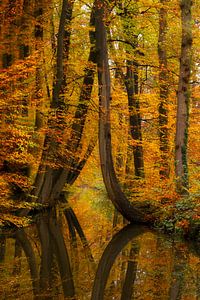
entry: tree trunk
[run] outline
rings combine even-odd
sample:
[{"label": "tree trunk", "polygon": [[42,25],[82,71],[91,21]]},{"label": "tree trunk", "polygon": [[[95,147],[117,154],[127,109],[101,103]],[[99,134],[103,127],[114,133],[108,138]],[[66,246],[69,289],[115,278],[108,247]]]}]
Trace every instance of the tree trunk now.
[{"label": "tree trunk", "polygon": [[[34,195],[38,198],[38,202],[53,205],[59,198],[60,193],[61,193],[65,183],[72,184],[78,176],[89,156],[94,146],[93,140],[89,145],[82,162],[73,157],[79,148],[87,115],[87,113],[91,96],[94,79],[94,68],[90,66],[85,69],[84,79],[80,93],[79,101],[72,126],[72,132],[70,137],[66,144],[66,148],[71,156],[67,158],[67,167],[60,167],[56,169],[49,167],[45,167],[41,164],[40,169],[36,178]],[[66,21],[69,26],[69,20],[71,20],[72,14],[72,8],[73,0],[69,4],[63,4],[62,11],[67,12],[68,10],[67,19],[64,23],[63,17],[64,13],[62,12],[61,15],[58,38],[57,65],[56,82],[54,86],[53,94],[52,107],[56,109],[60,109],[60,119],[56,118],[58,120],[58,124],[49,122],[49,126],[55,131],[55,129],[62,133],[65,123],[63,116],[65,115],[62,93],[66,86],[64,83],[65,74],[63,72],[63,56],[68,57],[68,54],[70,42],[70,34],[65,32],[63,28]],[[60,145],[54,140],[54,136],[47,136],[45,140],[45,144],[48,149],[44,151],[42,160],[45,160],[47,156],[53,156],[59,162],[60,157],[57,154]],[[94,41],[94,34],[90,33],[91,48],[88,60],[88,64],[95,63],[96,59],[95,49],[93,45]],[[93,10],[91,14],[90,26],[94,25],[94,21]],[[61,39],[67,38],[64,44]]]},{"label": "tree trunk", "polygon": [[67,61],[69,54],[70,39],[71,33],[71,31],[68,27],[65,31],[65,26],[69,25],[71,21],[72,17],[72,10],[74,1],[63,0],[61,14],[58,33],[57,49],[56,74],[55,83],[54,83],[52,100],[51,107],[56,109],[61,108],[63,104],[64,105],[63,101],[63,97],[59,96],[63,91],[64,75],[65,75],[63,71],[64,70],[63,63],[64,56]]},{"label": "tree trunk", "polygon": [[106,30],[104,22],[105,15],[104,11],[105,7],[105,3],[99,0],[95,0],[95,5],[96,23],[95,21],[96,37],[97,61],[98,73],[99,95],[99,146],[100,160],[103,178],[106,189],[109,197],[117,209],[124,217],[130,221],[139,222],[144,222],[144,214],[138,209],[133,207],[132,205],[125,196],[121,189],[117,179],[113,164],[111,138],[110,113],[110,102],[111,98],[110,85],[110,77],[108,59],[108,55],[106,35]]},{"label": "tree trunk", "polygon": [[158,47],[159,69],[159,83],[160,93],[159,116],[159,127],[160,147],[161,159],[160,174],[160,178],[169,178],[170,167],[169,166],[169,135],[167,126],[168,124],[168,105],[169,85],[168,81],[167,58],[166,46],[167,40],[166,41],[167,28],[167,8],[164,7],[169,0],[160,0],[161,6],[159,13],[159,28]]},{"label": "tree trunk", "polygon": [[[140,111],[140,105],[138,96],[139,92],[139,83],[138,66],[137,61],[133,60],[127,60],[126,76],[123,72],[121,65],[115,60],[116,68],[116,72],[115,76],[120,78],[125,86],[127,93],[128,98],[129,118],[130,132],[133,142],[134,140],[134,144],[132,147],[133,156],[134,158],[135,176],[137,179],[145,177],[144,166],[144,162],[142,140],[141,118]],[[136,50],[138,38],[134,33],[134,25],[133,28],[133,35],[130,37],[133,39],[133,43],[125,40],[124,42],[131,43],[134,50]],[[126,25],[130,20],[128,14],[125,19]],[[123,28],[123,32],[126,36],[126,27],[124,24]],[[130,50],[126,47],[126,53],[130,56]],[[112,47],[112,51],[115,51],[114,47]]]},{"label": "tree trunk", "polygon": [[125,83],[128,96],[129,115],[130,129],[132,139],[137,143],[133,147],[134,164],[135,170],[135,174],[136,178],[144,178],[145,174],[144,169],[143,148],[141,142],[142,144],[142,136],[141,123],[140,108],[138,96],[138,67],[136,62],[127,60],[127,70]]},{"label": "tree trunk", "polygon": [[178,87],[177,102],[177,122],[176,127],[175,166],[177,181],[177,191],[181,194],[187,194],[189,186],[188,179],[187,149],[188,141],[189,112],[189,108],[190,92],[189,84],[191,69],[191,55],[192,37],[191,14],[192,0],[182,0],[180,3],[181,12],[182,30],[182,42],[181,46],[180,67],[179,83]]}]

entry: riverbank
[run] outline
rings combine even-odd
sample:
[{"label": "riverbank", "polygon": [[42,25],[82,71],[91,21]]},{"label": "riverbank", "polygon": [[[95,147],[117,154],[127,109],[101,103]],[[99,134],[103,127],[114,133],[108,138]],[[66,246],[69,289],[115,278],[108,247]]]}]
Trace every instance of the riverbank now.
[{"label": "riverbank", "polygon": [[[165,233],[178,236],[185,239],[188,239],[197,243],[200,243],[200,205],[196,199],[188,197],[186,197],[179,200],[174,203],[169,203],[166,199],[162,206],[152,201],[132,201],[132,205],[142,212],[145,216],[143,223],[150,227]],[[3,212],[0,217],[0,229],[19,227],[25,227],[30,224],[34,222],[34,218],[40,213],[48,208],[41,205],[33,205],[29,203],[21,204],[21,207],[16,210],[12,209],[10,213],[6,211],[5,207],[3,208]],[[26,216],[21,216],[26,209],[28,212]],[[110,216],[112,219],[112,211],[110,211]],[[65,206],[63,202],[61,207]],[[66,203],[66,206],[70,204]],[[102,203],[100,210],[103,205]],[[112,210],[111,207],[108,209]],[[72,205],[73,208],[73,202]],[[1,212],[1,206],[0,209]]]}]

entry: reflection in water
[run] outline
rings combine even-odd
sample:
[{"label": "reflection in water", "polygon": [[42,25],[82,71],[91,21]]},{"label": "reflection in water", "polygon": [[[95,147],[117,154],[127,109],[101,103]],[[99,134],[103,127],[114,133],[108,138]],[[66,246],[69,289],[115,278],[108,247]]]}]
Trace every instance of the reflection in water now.
[{"label": "reflection in water", "polygon": [[[0,237],[0,299],[68,299],[115,300],[119,299],[124,300],[134,299],[143,300],[158,299],[162,300],[173,299],[200,299],[200,257],[182,241],[174,241],[164,236],[151,231],[145,227],[133,225],[128,225],[115,234],[105,249],[99,249],[100,243],[87,240],[75,214],[71,209],[66,209],[62,215],[57,216],[56,211],[48,212],[38,217],[35,225],[25,229],[20,229],[7,233],[2,233]],[[94,261],[99,261],[98,265]]]},{"label": "reflection in water", "polygon": [[[99,263],[95,278],[92,294],[92,300],[101,299],[103,299],[104,293],[105,288],[111,268],[113,265],[117,256],[127,244],[130,241],[137,236],[141,234],[146,231],[146,228],[137,226],[128,225],[116,234],[106,248],[103,254]],[[129,283],[129,287],[132,288],[130,285]]]}]

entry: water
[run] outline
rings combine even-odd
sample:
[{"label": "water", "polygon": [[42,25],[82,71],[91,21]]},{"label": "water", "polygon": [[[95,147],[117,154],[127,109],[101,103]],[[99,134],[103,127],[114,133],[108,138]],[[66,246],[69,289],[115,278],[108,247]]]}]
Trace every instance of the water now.
[{"label": "water", "polygon": [[79,220],[77,220],[78,210],[75,216],[71,210],[63,210],[48,212],[36,218],[36,223],[29,227],[0,233],[0,299],[76,299],[85,300],[90,299],[94,300],[105,299],[110,300],[118,299],[125,300],[132,299],[145,300],[158,299],[162,300],[169,299],[181,299],[185,300],[200,299],[200,256],[192,245],[182,241],[176,240],[142,226],[128,225],[113,232],[111,218],[105,214],[90,213],[86,204],[80,213]]}]

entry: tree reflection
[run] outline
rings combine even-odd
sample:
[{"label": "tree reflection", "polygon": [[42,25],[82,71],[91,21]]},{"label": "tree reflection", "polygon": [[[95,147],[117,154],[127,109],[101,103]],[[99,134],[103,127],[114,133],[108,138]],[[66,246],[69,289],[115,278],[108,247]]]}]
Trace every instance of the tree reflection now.
[{"label": "tree reflection", "polygon": [[[199,295],[199,287],[198,276],[200,268],[200,261],[199,257],[190,252],[188,246],[182,242],[173,240],[164,236],[158,234],[144,227],[133,225],[128,225],[116,234],[109,243],[103,253],[99,263],[94,282],[91,300],[114,299],[128,300],[133,299],[141,300],[146,299],[172,300],[187,299],[197,299]],[[119,280],[119,273],[121,272],[120,283]]]},{"label": "tree reflection", "polygon": [[39,290],[38,281],[38,268],[34,251],[32,247],[31,243],[28,238],[24,230],[25,229],[20,229],[16,231],[15,236],[17,242],[19,243],[23,250],[26,256],[29,267],[32,283],[32,284],[34,295],[37,295]]},{"label": "tree reflection", "polygon": [[[37,217],[35,225],[24,229],[22,228],[0,236],[0,278],[1,282],[0,293],[3,299],[66,299],[103,300],[156,299],[160,300],[177,299],[198,299],[199,293],[200,260],[198,254],[191,252],[185,243],[167,238],[142,226],[134,225],[128,225],[114,235],[103,252],[97,267],[93,255],[97,249],[93,247],[91,252],[89,243],[74,212],[70,209],[64,209],[62,216],[54,210],[45,212]],[[93,270],[96,269],[96,276]],[[90,287],[93,281],[93,288]],[[30,290],[33,292],[31,297]],[[99,247],[98,243],[95,247]]]},{"label": "tree reflection", "polygon": [[124,283],[122,289],[121,300],[126,300],[131,299],[133,293],[134,283],[136,278],[137,266],[137,260],[136,258],[139,252],[139,248],[137,243],[132,242],[130,251],[129,258],[127,266]]},{"label": "tree reflection", "polygon": [[6,240],[5,236],[0,236],[0,262],[4,261],[5,255],[5,244]]},{"label": "tree reflection", "polygon": [[[117,257],[124,247],[134,238],[143,233],[147,231],[147,227],[128,225],[125,227],[115,235],[107,246],[100,260],[96,274],[93,287],[91,300],[100,300],[104,298],[104,293],[109,274],[112,267]],[[125,283],[130,290],[123,290],[122,297],[124,297],[127,293],[131,295],[132,283],[128,282],[128,278],[126,278]],[[130,263],[127,272],[131,272],[134,280],[134,272],[135,272],[134,268],[130,267]]]},{"label": "tree reflection", "polygon": [[[74,299],[75,294],[75,290],[70,260],[62,231],[56,215],[56,211],[52,210],[39,216],[36,221],[36,227],[24,229],[22,228],[17,230],[8,236],[14,239],[14,262],[12,275],[19,277],[22,271],[20,259],[23,251],[27,260],[32,284],[33,298],[36,299],[53,299],[56,295],[61,294],[66,298]],[[6,239],[7,235],[2,235],[0,240],[1,258],[1,262],[4,261],[6,245]],[[62,293],[60,288],[59,277],[62,285]],[[5,297],[11,297],[6,294]],[[20,287],[20,282],[17,286]],[[17,287],[15,284],[15,290]]]},{"label": "tree reflection", "polygon": [[56,282],[57,273],[59,273],[61,278],[63,293],[65,297],[70,297],[74,296],[75,292],[73,278],[68,253],[60,226],[58,224],[55,212],[53,211],[42,216],[37,220],[37,224],[38,234],[40,242],[41,248],[41,257],[39,287],[40,300],[43,296],[46,300],[47,295],[52,296],[59,292],[55,284]]}]

